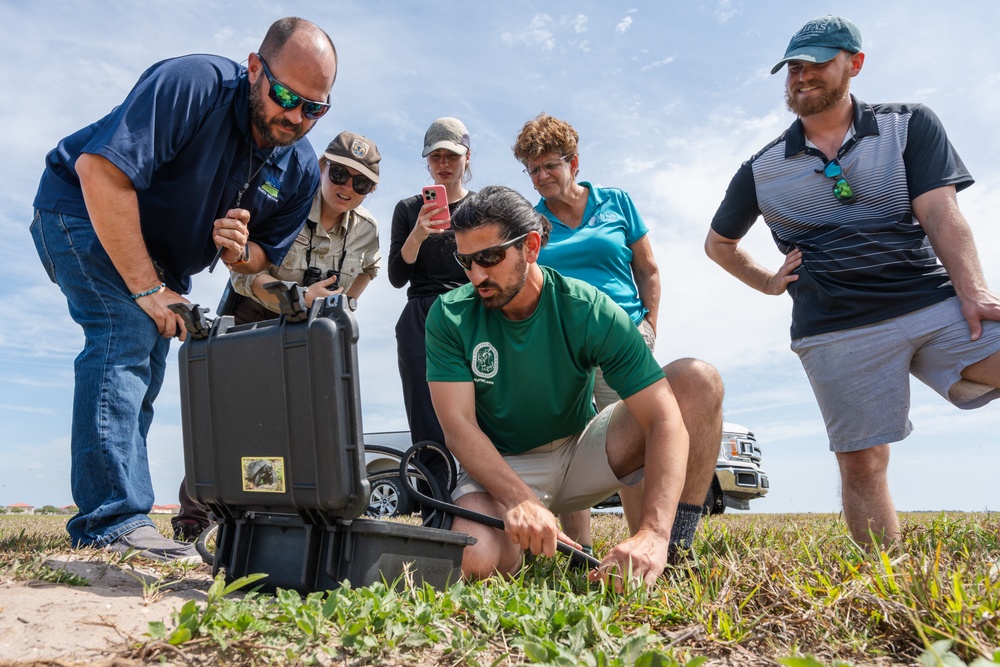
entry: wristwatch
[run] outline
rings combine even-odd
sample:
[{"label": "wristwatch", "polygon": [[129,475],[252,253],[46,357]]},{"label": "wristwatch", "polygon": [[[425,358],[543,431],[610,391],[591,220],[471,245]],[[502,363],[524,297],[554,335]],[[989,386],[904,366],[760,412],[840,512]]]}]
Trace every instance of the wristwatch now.
[{"label": "wristwatch", "polygon": [[240,258],[236,261],[231,263],[226,263],[226,266],[231,268],[231,267],[243,264],[248,263],[249,259],[249,247],[246,243],[243,248],[243,253]]}]

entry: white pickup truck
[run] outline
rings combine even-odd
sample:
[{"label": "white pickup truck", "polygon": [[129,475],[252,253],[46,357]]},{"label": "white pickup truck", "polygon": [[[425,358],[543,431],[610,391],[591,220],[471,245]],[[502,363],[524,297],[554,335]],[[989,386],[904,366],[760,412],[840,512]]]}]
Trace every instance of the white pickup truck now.
[{"label": "white pickup truck", "polygon": [[711,514],[723,513],[726,507],[735,509],[748,510],[750,500],[765,496],[769,489],[768,477],[760,465],[761,459],[761,451],[752,432],[737,424],[724,422],[722,440],[713,481],[704,505]]},{"label": "white pickup truck", "polygon": [[[706,513],[719,514],[730,508],[747,510],[751,499],[762,497],[768,493],[768,477],[760,465],[761,453],[754,436],[749,430],[739,425],[726,422],[723,426],[723,435],[713,481],[705,502]],[[370,515],[385,517],[411,513],[417,509],[407,494],[406,489],[398,477],[399,459],[384,453],[366,451],[366,469],[371,486]],[[378,445],[404,452],[411,446],[409,431],[364,433],[365,445]],[[604,507],[619,505],[619,498],[615,495],[598,505]]]}]

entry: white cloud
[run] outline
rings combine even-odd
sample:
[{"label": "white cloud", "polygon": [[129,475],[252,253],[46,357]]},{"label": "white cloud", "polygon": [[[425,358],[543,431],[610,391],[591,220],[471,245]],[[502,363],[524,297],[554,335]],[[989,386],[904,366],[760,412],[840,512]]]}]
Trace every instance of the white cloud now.
[{"label": "white cloud", "polygon": [[640,72],[645,72],[666,65],[670,64],[676,60],[676,56],[671,56],[661,60],[650,63],[640,68]]},{"label": "white cloud", "polygon": [[719,0],[713,14],[719,23],[726,23],[740,13],[741,9],[731,0]]},{"label": "white cloud", "polygon": [[525,28],[516,33],[506,31],[502,33],[501,38],[504,43],[510,45],[525,44],[539,46],[547,50],[554,49],[555,41],[551,28],[553,21],[549,14],[536,14]]},{"label": "white cloud", "polygon": [[579,14],[568,21],[575,33],[582,33],[587,31],[588,21],[587,15]]},{"label": "white cloud", "polygon": [[51,408],[31,406],[6,404],[0,404],[0,410],[2,410],[38,414],[53,414],[54,412]]},{"label": "white cloud", "polygon": [[615,32],[619,34],[623,34],[628,31],[632,24],[633,20],[631,16],[625,16],[615,27]]}]

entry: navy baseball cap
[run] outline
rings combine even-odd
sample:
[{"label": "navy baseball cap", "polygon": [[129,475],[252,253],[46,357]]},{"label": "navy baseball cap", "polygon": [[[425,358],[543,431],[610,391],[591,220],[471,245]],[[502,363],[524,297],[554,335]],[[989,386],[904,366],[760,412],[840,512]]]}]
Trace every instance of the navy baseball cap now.
[{"label": "navy baseball cap", "polygon": [[861,34],[856,25],[847,19],[831,15],[827,15],[808,22],[791,39],[784,56],[771,70],[771,74],[776,73],[787,61],[798,60],[815,63],[823,63],[832,59],[842,50],[858,54],[862,49]]}]

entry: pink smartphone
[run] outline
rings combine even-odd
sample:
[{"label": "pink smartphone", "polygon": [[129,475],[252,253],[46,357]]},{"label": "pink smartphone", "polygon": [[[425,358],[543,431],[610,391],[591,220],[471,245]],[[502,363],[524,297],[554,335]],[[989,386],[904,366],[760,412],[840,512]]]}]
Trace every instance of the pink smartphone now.
[{"label": "pink smartphone", "polygon": [[447,195],[445,186],[439,184],[424,186],[422,189],[422,195],[424,203],[437,203],[442,204],[446,207],[431,216],[431,221],[445,221],[441,224],[432,226],[436,229],[445,229],[450,228],[450,213],[447,207]]}]

